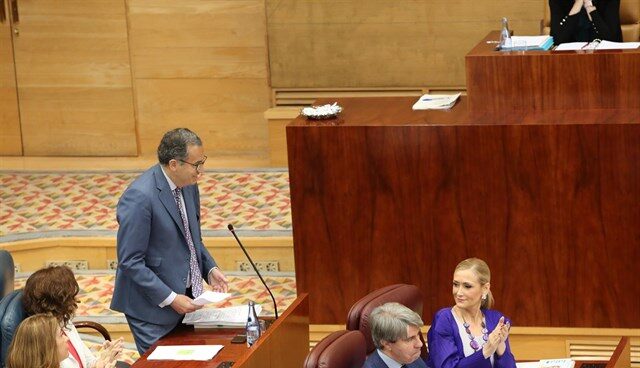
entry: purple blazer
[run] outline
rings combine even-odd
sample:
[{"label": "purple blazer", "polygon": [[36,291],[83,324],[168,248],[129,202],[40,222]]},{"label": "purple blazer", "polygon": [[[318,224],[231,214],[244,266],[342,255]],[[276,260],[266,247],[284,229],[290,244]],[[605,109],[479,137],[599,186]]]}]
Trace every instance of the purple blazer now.
[{"label": "purple blazer", "polygon": [[[492,368],[490,359],[485,359],[482,353],[482,349],[467,357],[464,356],[463,344],[459,332],[457,324],[451,312],[451,307],[440,309],[435,315],[433,321],[427,335],[429,351],[429,367],[434,368],[463,368],[467,367]],[[500,358],[494,353],[494,368],[515,368],[515,360],[510,348],[509,339],[507,339],[505,352]],[[487,327],[490,332],[495,328],[502,314],[496,310],[483,310]]]}]

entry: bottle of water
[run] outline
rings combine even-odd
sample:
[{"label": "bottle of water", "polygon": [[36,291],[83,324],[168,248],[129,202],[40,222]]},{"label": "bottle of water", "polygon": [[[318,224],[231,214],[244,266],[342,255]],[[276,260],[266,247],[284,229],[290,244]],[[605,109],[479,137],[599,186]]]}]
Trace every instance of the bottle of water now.
[{"label": "bottle of water", "polygon": [[506,17],[502,17],[502,27],[500,35],[500,49],[509,48],[512,46],[511,34],[510,33],[508,25],[508,21]]},{"label": "bottle of water", "polygon": [[261,334],[260,327],[260,323],[257,315],[255,309],[255,303],[252,301],[248,301],[248,311],[249,309],[248,316],[246,326],[246,341],[248,346],[250,347],[257,341]]}]

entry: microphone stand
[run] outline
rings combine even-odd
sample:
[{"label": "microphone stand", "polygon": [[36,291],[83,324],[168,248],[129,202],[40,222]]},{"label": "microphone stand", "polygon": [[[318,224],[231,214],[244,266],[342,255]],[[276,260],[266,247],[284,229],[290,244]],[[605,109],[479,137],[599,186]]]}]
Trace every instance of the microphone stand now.
[{"label": "microphone stand", "polygon": [[233,235],[242,250],[252,266],[254,270],[263,284],[270,295],[273,302],[275,315],[275,319],[278,319],[278,314],[277,305],[274,297],[270,289],[266,283],[262,276],[258,270],[255,264],[242,244],[235,232],[235,230],[232,224],[228,224],[228,229]]}]

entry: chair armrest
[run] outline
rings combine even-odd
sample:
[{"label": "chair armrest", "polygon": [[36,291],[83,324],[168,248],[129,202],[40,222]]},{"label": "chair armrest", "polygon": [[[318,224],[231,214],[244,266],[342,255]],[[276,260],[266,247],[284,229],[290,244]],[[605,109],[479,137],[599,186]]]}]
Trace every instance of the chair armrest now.
[{"label": "chair armrest", "polygon": [[96,322],[88,321],[78,321],[73,323],[76,328],[76,329],[85,328],[89,328],[93,329],[97,331],[102,335],[105,340],[111,341],[111,337],[109,333],[104,326]]}]

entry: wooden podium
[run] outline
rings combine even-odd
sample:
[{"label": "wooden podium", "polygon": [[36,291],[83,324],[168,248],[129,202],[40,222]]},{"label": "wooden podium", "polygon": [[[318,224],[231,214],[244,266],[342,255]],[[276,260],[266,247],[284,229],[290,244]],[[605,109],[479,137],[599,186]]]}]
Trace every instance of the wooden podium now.
[{"label": "wooden podium", "polygon": [[499,38],[499,32],[492,32],[466,55],[466,80],[471,109],[496,111],[529,109],[534,110],[561,109],[640,109],[640,49],[628,50],[550,51],[513,51],[505,52],[495,51],[496,43],[491,43]]},{"label": "wooden podium", "polygon": [[[245,343],[239,344],[232,344],[231,339],[239,333],[243,333],[244,329],[211,329],[193,330],[193,328],[187,328],[163,338],[155,344],[137,361],[131,366],[135,368],[171,368],[175,367],[194,368],[218,368],[222,362],[234,362],[233,368],[296,368],[301,367],[309,350],[309,333],[308,300],[307,295],[298,293],[298,297],[276,321],[269,327],[264,335],[249,349]],[[147,360],[147,356],[159,345],[224,345],[223,349],[210,361],[169,361]]]},{"label": "wooden podium", "polygon": [[[415,98],[348,98],[319,100],[318,105],[336,101],[345,109],[336,119],[316,122],[299,117],[287,125],[287,136],[297,289],[310,294],[310,322],[316,324],[344,324],[350,305],[374,289],[396,283],[416,284],[424,294],[424,320],[428,325],[437,309],[452,305],[451,282],[454,265],[470,256],[485,258],[492,270],[491,288],[497,301],[496,308],[508,315],[516,326],[640,328],[638,309],[640,283],[636,283],[640,246],[640,107],[627,96],[628,108],[602,109],[612,99],[594,97],[596,108],[580,108],[596,93],[565,89],[580,104],[571,108],[535,109],[536,104],[514,103],[528,107],[515,111],[508,97],[513,91],[493,72],[507,65],[517,75],[532,75],[538,69],[549,72],[556,56],[563,58],[605,58],[624,70],[609,67],[597,74],[639,73],[640,63],[634,66],[615,58],[629,52],[561,55],[533,52],[532,60],[525,62],[528,52],[518,56],[496,52],[491,56],[467,57],[467,65],[471,64],[469,98],[464,98],[448,111],[411,111]],[[527,100],[525,96],[541,96],[523,84],[517,101],[542,101],[544,107],[560,107],[560,100],[554,104],[544,96]],[[484,39],[471,55],[487,45]],[[626,93],[638,90],[627,83]],[[605,90],[620,97],[622,92]]]}]

